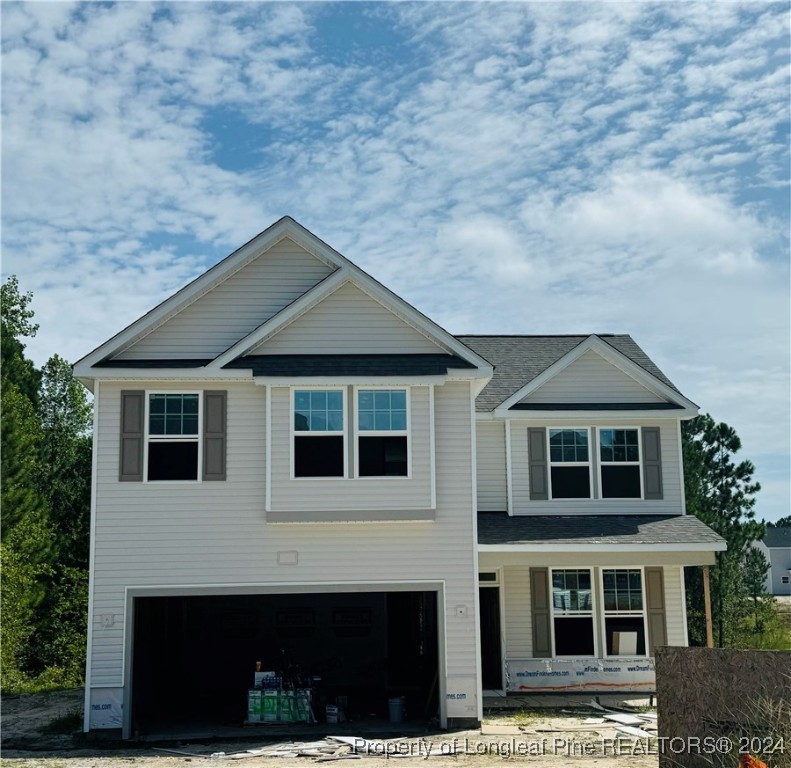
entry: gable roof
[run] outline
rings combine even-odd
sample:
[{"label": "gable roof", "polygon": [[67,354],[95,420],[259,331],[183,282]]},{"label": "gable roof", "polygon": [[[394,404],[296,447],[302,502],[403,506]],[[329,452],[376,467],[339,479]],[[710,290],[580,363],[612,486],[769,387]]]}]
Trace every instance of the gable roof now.
[{"label": "gable roof", "polygon": [[[308,292],[313,297],[321,296],[322,287],[350,278],[397,315],[411,324],[450,353],[465,360],[487,377],[491,372],[490,364],[456,338],[374,279],[289,216],[285,216],[170,297],[78,361],[73,367],[76,376],[90,381],[94,374],[93,366],[112,357],[140,337],[210,291],[230,275],[259,256],[287,236],[317,258],[335,268],[335,272]],[[245,341],[253,340],[267,328],[274,326],[289,314],[287,307],[217,358],[220,364],[207,367],[218,367],[244,352]]]},{"label": "gable roof", "polygon": [[791,547],[791,526],[777,526],[767,525],[763,543],[770,548],[780,548]]},{"label": "gable roof", "polygon": [[[591,335],[459,335],[458,339],[494,365],[494,376],[477,397],[476,406],[478,411],[491,411],[499,406],[537,378],[552,366],[589,339]],[[601,334],[596,337],[680,396],[680,392],[631,337],[625,334]]]}]

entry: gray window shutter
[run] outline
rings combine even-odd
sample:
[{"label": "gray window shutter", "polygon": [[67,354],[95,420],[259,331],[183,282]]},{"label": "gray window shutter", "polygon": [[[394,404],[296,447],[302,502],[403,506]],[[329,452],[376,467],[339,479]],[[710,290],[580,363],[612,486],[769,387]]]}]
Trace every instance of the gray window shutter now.
[{"label": "gray window shutter", "polygon": [[204,391],[203,441],[203,481],[226,481],[227,421],[227,391]]},{"label": "gray window shutter", "polygon": [[530,568],[531,600],[532,623],[533,657],[538,658],[547,658],[552,656],[549,598],[549,575],[548,568]]},{"label": "gray window shutter", "polygon": [[646,567],[645,571],[648,633],[648,653],[653,656],[656,647],[667,645],[666,616],[663,571],[663,567]]},{"label": "gray window shutter", "polygon": [[660,434],[660,427],[642,427],[642,447],[644,498],[648,500],[663,500],[662,470]]},{"label": "gray window shutter", "polygon": [[143,458],[145,403],[145,392],[125,390],[121,392],[120,441],[119,482],[143,482]]},{"label": "gray window shutter", "polygon": [[535,428],[527,429],[528,435],[529,490],[531,500],[548,500],[547,460],[546,437],[546,428],[541,427]]}]

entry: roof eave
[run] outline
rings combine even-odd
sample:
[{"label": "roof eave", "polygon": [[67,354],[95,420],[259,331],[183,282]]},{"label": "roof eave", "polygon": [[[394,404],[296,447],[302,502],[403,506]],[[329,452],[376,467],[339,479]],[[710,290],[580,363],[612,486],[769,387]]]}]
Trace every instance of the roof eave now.
[{"label": "roof eave", "polygon": [[579,553],[593,552],[602,553],[647,552],[700,552],[704,553],[726,551],[728,545],[723,541],[720,542],[690,542],[670,544],[652,543],[602,543],[598,542],[582,543],[542,543],[538,542],[499,544],[492,545],[478,544],[478,552],[509,553],[566,553],[570,552]]}]

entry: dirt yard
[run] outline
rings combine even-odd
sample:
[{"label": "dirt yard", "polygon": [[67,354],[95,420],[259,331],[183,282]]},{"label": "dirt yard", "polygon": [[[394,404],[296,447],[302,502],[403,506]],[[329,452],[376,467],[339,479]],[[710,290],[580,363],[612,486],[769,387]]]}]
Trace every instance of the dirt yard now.
[{"label": "dirt yard", "polygon": [[[392,759],[405,768],[432,761],[439,768],[444,764],[461,768],[483,768],[498,761],[519,762],[526,760],[538,768],[657,768],[658,759],[651,741],[616,731],[617,723],[603,722],[599,712],[581,710],[574,712],[509,710],[488,713],[481,731],[449,732],[428,732],[423,735],[381,740],[368,731],[354,746],[320,741],[332,733],[332,725],[316,730],[313,744],[301,749],[315,754],[297,757],[298,746],[283,739],[273,741],[262,728],[251,727],[250,736],[226,741],[137,744],[86,741],[81,732],[82,690],[7,697],[2,700],[2,763],[10,768],[186,768],[205,762],[242,768],[289,768],[344,759],[359,768],[381,768]],[[323,751],[316,746],[324,743]]]}]

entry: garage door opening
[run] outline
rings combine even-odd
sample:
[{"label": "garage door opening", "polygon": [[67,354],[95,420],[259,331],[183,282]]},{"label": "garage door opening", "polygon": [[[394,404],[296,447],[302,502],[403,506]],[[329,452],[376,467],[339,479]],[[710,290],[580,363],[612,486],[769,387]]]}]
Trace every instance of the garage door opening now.
[{"label": "garage door opening", "polygon": [[284,685],[313,685],[312,708],[317,720],[323,722],[327,703],[345,702],[348,719],[387,718],[389,698],[404,696],[407,718],[425,721],[439,714],[438,673],[437,593],[433,592],[377,592],[155,597],[135,597],[132,681],[132,733],[144,734],[175,726],[240,725],[247,719],[248,691],[252,687],[256,662],[284,679]]}]

